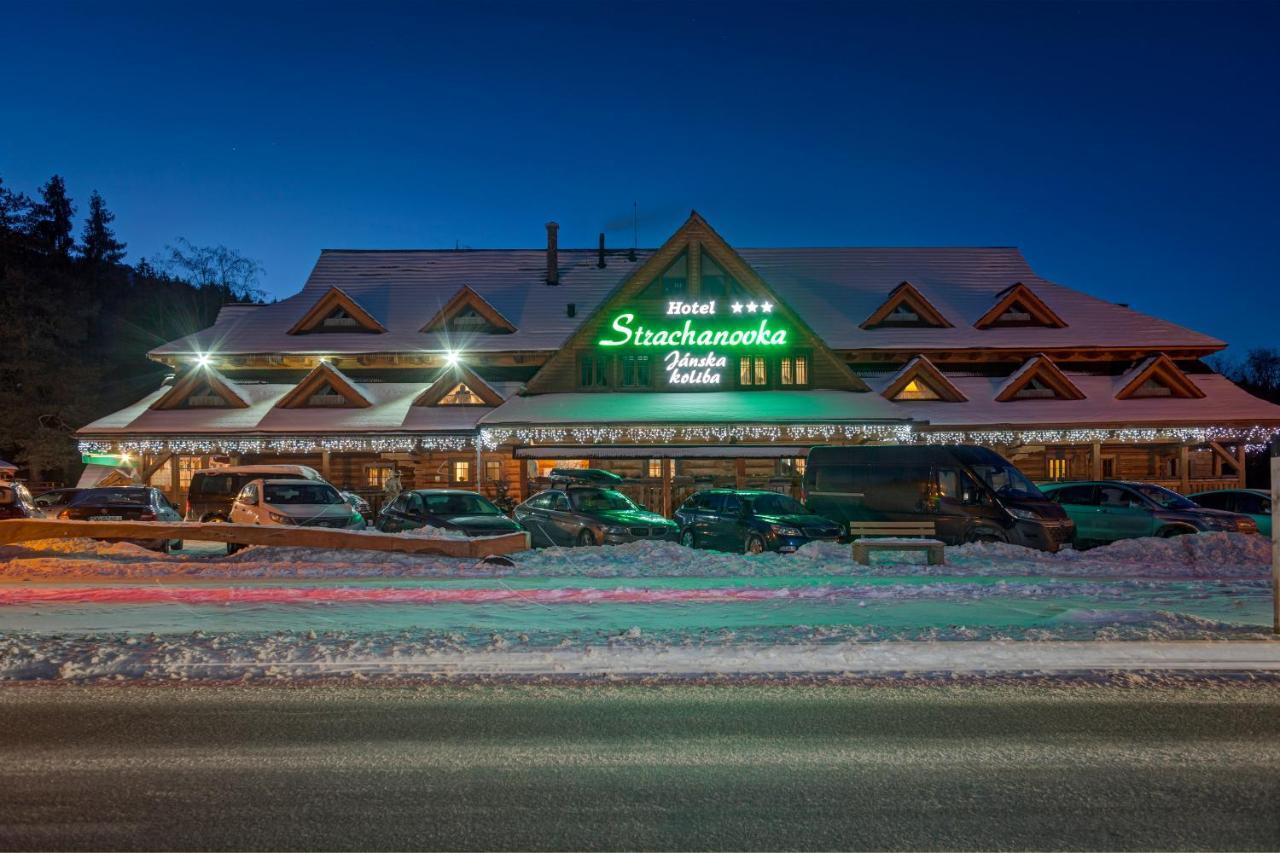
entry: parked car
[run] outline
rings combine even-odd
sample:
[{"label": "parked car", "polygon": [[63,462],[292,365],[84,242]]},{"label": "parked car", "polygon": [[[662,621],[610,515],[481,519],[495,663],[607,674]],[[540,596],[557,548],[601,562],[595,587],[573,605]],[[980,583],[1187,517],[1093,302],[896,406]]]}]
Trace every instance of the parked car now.
[{"label": "parked car", "polygon": [[1262,489],[1226,489],[1192,494],[1187,497],[1201,507],[1239,513],[1247,516],[1254,521],[1260,534],[1270,536],[1272,532],[1272,503],[1269,491]]},{"label": "parked car", "polygon": [[371,507],[367,500],[353,492],[340,490],[339,494],[351,506],[358,517],[352,527],[359,529],[367,528],[373,516]]},{"label": "parked car", "polygon": [[623,543],[651,539],[677,541],[680,529],[676,523],[637,505],[625,495],[614,489],[590,485],[567,485],[536,494],[515,508],[514,517],[529,533],[534,545],[575,545],[582,546]]},{"label": "parked car", "polygon": [[238,495],[247,483],[255,479],[270,476],[311,480],[324,482],[323,477],[315,469],[300,465],[244,465],[200,470],[193,473],[187,495],[185,517],[187,521],[206,522],[225,522],[229,520],[232,505]]},{"label": "parked car", "polygon": [[299,478],[288,479],[271,477],[252,480],[243,487],[232,505],[229,520],[234,523],[273,525],[290,525],[346,529],[355,528],[357,515],[349,503],[343,499],[336,488],[326,482]]},{"label": "parked car", "polygon": [[43,492],[34,498],[35,505],[47,514],[56,516],[64,508],[83,490],[79,488],[61,488]]},{"label": "parked car", "polygon": [[685,546],[756,554],[766,551],[792,552],[811,541],[835,541],[841,536],[842,528],[830,519],[812,513],[803,505],[790,497],[770,491],[752,490],[713,489],[694,493],[676,510],[675,519],[680,527],[680,542]]},{"label": "parked car", "polygon": [[1047,498],[1017,467],[989,448],[960,445],[867,445],[813,447],[808,456],[803,482],[803,501],[810,511],[846,526],[854,522],[933,522],[937,538],[950,545],[972,542],[1005,542],[1051,552],[1072,540],[1075,526],[1063,509]]},{"label": "parked car", "polygon": [[10,481],[0,483],[0,520],[11,519],[44,518],[46,514],[40,509],[32,498],[29,491],[23,484]]},{"label": "parked car", "polygon": [[520,524],[508,517],[493,503],[481,495],[471,491],[447,489],[424,489],[403,492],[383,509],[377,521],[377,529],[386,532],[399,532],[428,526],[460,531],[469,536],[492,536],[524,530]]},{"label": "parked car", "polygon": [[1248,516],[1203,507],[1173,491],[1151,483],[1107,480],[1053,483],[1044,487],[1046,494],[1061,506],[1076,523],[1075,543],[1082,547],[1124,539],[1153,536],[1164,537],[1210,531],[1257,533],[1257,525]]},{"label": "parked car", "polygon": [[[181,522],[183,517],[158,488],[147,486],[121,486],[115,487],[83,489],[58,515],[58,519],[96,521],[134,521]],[[172,550],[180,550],[183,546],[182,540],[160,539],[129,539],[123,540],[166,553]],[[122,541],[110,539],[103,541]]]}]

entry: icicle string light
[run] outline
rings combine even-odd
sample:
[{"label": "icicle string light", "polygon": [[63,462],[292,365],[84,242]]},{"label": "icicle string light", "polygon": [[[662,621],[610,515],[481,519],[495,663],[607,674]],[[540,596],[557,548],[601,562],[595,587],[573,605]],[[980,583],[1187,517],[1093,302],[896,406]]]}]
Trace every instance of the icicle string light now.
[{"label": "icicle string light", "polygon": [[359,435],[254,437],[214,436],[194,438],[158,437],[80,440],[80,453],[146,453],[171,452],[187,456],[220,453],[246,453],[371,452],[375,453],[429,451],[461,452],[478,448],[491,451],[507,444],[531,446],[547,445],[696,443],[700,444],[857,441],[1005,446],[1030,444],[1075,445],[1098,442],[1130,444],[1164,442],[1203,444],[1211,441],[1243,443],[1249,453],[1264,451],[1280,428],[1268,426],[1229,427],[1204,426],[915,431],[907,424],[814,424],[762,425],[606,426],[483,428],[476,434],[368,436]]}]

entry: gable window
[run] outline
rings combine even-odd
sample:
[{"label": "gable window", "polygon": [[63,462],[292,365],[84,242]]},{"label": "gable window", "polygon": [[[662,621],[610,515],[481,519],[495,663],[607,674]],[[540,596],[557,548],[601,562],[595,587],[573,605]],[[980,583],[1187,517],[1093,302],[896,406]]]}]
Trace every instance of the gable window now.
[{"label": "gable window", "polygon": [[787,386],[801,386],[809,384],[808,371],[808,356],[786,356],[780,359],[780,384]]},{"label": "gable window", "polygon": [[1021,387],[1014,395],[1015,399],[1053,399],[1057,397],[1057,393],[1039,378],[1032,378]]},{"label": "gable window", "polygon": [[468,406],[485,405],[485,401],[469,387],[464,383],[459,383],[441,398],[438,405],[453,405]]},{"label": "gable window", "polygon": [[700,254],[699,299],[705,300],[723,300],[726,304],[736,299],[743,300],[748,299],[749,293],[713,259],[704,248]]},{"label": "gable window", "polygon": [[195,389],[187,398],[183,406],[187,408],[219,408],[228,406],[227,400],[213,390],[210,384],[206,382]]},{"label": "gable window", "polygon": [[579,386],[585,388],[599,388],[608,387],[610,383],[609,371],[610,365],[610,360],[608,356],[596,354],[585,354],[580,358],[579,367]]},{"label": "gable window", "polygon": [[688,292],[688,266],[687,257],[683,255],[661,275],[662,296],[666,297],[683,296]]},{"label": "gable window", "polygon": [[339,306],[323,319],[320,327],[321,329],[346,330],[357,328],[359,325],[356,319],[352,316],[343,308]]},{"label": "gable window", "polygon": [[347,405],[347,399],[336,391],[331,384],[326,383],[308,398],[307,403],[308,406],[324,407],[341,407]]},{"label": "gable window", "polygon": [[1169,397],[1173,396],[1173,391],[1169,386],[1154,378],[1149,378],[1140,384],[1129,396],[1135,398]]},{"label": "gable window", "polygon": [[452,482],[460,483],[469,481],[471,476],[471,462],[468,460],[455,460],[452,464]]},{"label": "gable window", "polygon": [[919,379],[911,379],[893,398],[894,400],[907,401],[915,400],[922,401],[939,401],[941,397],[932,386]]},{"label": "gable window", "polygon": [[740,356],[739,385],[762,387],[767,385],[767,371],[765,358],[758,356]]},{"label": "gable window", "polygon": [[650,387],[650,357],[646,355],[625,355],[620,357],[620,375],[619,386],[624,387]]}]

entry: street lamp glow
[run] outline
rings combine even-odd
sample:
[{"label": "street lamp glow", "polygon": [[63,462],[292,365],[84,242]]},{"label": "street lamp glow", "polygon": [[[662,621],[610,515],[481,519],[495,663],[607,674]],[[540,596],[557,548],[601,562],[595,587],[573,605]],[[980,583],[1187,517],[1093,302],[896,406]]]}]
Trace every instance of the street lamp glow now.
[{"label": "street lamp glow", "polygon": [[446,365],[450,367],[456,366],[459,363],[461,354],[459,352],[451,350],[447,350],[444,356]]},{"label": "street lamp glow", "polygon": [[199,367],[208,367],[211,362],[210,356],[206,354],[198,354],[196,358],[196,365]]}]

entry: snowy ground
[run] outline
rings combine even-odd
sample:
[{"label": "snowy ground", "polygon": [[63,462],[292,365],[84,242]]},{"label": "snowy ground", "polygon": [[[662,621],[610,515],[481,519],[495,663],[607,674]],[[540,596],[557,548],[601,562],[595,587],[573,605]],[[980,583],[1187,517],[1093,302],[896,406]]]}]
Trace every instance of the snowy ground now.
[{"label": "snowy ground", "polygon": [[847,546],[815,543],[792,555],[736,555],[686,549],[670,543],[639,543],[611,548],[551,549],[514,554],[511,565],[444,557],[257,547],[228,557],[212,544],[191,543],[186,552],[167,557],[130,545],[76,540],[0,547],[0,679],[218,679],[481,673],[577,675],[588,674],[954,671],[1066,671],[1116,669],[1270,669],[1280,667],[1280,644],[1270,643],[1269,541],[1261,537],[1219,533],[1168,539],[1132,540],[1085,552],[1046,554],[1003,544],[948,548],[945,566],[882,559],[870,568],[852,563]]}]

